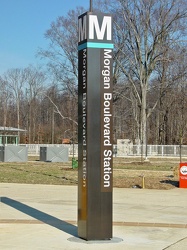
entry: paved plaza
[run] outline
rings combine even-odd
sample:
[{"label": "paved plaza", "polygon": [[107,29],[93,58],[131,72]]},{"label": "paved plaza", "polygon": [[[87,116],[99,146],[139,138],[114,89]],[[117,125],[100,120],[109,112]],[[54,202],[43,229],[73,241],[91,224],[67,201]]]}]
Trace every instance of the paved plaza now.
[{"label": "paved plaza", "polygon": [[166,249],[171,250],[183,250],[187,248],[187,189],[182,189],[176,188],[169,190],[159,190],[114,188],[113,193],[113,239],[110,241],[85,241],[80,239],[77,235],[77,186],[72,186],[38,185],[0,183],[0,194],[1,198],[0,207],[0,249],[19,250],[49,250],[53,249],[72,250],[89,250],[94,249],[105,250],[162,250]]}]

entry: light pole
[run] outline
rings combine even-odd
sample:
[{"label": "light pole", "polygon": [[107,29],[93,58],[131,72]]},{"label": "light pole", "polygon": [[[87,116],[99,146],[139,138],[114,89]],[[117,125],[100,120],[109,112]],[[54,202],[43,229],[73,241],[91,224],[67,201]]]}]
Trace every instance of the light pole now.
[{"label": "light pole", "polygon": [[66,132],[70,130],[71,129],[67,129],[68,130],[65,130],[64,134],[64,138],[65,140]]},{"label": "light pole", "polygon": [[92,12],[93,8],[92,4],[92,0],[90,0],[90,12]]}]

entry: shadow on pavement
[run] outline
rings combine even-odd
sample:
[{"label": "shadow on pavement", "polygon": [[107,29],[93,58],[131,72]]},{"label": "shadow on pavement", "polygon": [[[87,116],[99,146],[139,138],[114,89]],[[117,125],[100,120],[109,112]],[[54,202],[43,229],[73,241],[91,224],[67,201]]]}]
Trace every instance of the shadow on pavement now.
[{"label": "shadow on pavement", "polygon": [[1,202],[18,210],[36,219],[56,228],[65,232],[73,236],[77,237],[77,227],[69,223],[59,219],[55,217],[43,212],[24,204],[18,201],[11,199],[7,197],[1,197]]}]

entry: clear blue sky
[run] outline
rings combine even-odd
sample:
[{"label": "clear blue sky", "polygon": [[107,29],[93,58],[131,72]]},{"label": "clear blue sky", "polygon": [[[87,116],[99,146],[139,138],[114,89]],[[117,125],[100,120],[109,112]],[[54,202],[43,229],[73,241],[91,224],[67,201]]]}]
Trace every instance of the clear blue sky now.
[{"label": "clear blue sky", "polygon": [[45,31],[50,28],[51,22],[56,20],[57,16],[65,16],[70,9],[74,9],[78,6],[82,6],[88,9],[90,1],[88,0],[0,0],[0,75],[4,73],[7,70],[13,68],[23,68],[28,66],[29,64],[36,65],[39,63],[39,58],[36,58],[36,53],[39,47],[42,48],[46,48],[48,43],[44,36]]}]

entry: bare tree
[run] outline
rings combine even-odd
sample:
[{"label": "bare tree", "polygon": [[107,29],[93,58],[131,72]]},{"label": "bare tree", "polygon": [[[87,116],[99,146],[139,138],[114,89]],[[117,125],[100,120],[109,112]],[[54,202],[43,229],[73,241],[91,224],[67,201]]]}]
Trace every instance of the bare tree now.
[{"label": "bare tree", "polygon": [[20,118],[21,100],[21,99],[23,95],[23,91],[26,80],[26,76],[24,70],[22,69],[18,69],[18,68],[16,69],[11,69],[6,72],[4,76],[4,78],[7,84],[8,90],[12,95],[14,97],[12,100],[12,102],[16,101],[15,102],[17,114],[17,128],[20,128],[20,122],[21,122]]},{"label": "bare tree", "polygon": [[[163,144],[176,143],[181,144],[186,143],[186,125],[187,121],[186,104],[187,61],[186,44],[186,13],[187,3],[183,0],[134,0],[130,1],[124,0],[99,0],[94,2],[94,11],[112,12],[114,19],[114,92],[114,139],[121,138],[139,139],[142,144],[153,143]],[[77,17],[85,11],[82,7],[68,12],[66,16],[57,18],[46,32],[45,36],[49,42],[49,48],[45,50],[40,49],[39,55],[46,60],[49,74],[43,73],[40,69],[30,66],[25,69],[13,69],[8,71],[0,79],[0,110],[2,115],[0,119],[2,125],[19,126],[24,126],[28,130],[29,142],[60,142],[65,134],[71,137],[77,129],[77,77],[78,73],[77,64]],[[42,88],[47,78],[49,84]]]},{"label": "bare tree", "polygon": [[66,17],[62,16],[58,17],[56,21],[51,23],[51,27],[46,31],[45,36],[50,42],[49,47],[47,50],[40,49],[38,54],[43,58],[47,59],[48,63],[48,68],[53,74],[55,80],[61,84],[61,88],[69,92],[72,96],[77,96],[78,70],[78,57],[77,53],[78,35],[77,19],[79,15],[83,13],[84,9],[79,7],[75,11],[71,10],[68,12]]},{"label": "bare tree", "polygon": [[38,126],[37,122],[39,122],[38,115],[39,117],[38,106],[38,102],[37,98],[43,90],[44,88],[46,79],[44,73],[38,68],[32,67],[34,66],[30,66],[24,69],[25,79],[25,86],[24,93],[28,108],[25,109],[25,116],[27,117],[26,122],[27,122],[26,126],[28,131],[28,135],[29,143],[33,141],[35,141],[37,126]]},{"label": "bare tree", "polygon": [[150,111],[153,111],[159,101],[157,100],[150,109],[148,109],[147,100],[147,96],[150,89],[150,84],[152,79],[156,74],[156,66],[160,63],[166,63],[169,59],[169,55],[173,50],[174,44],[180,42],[186,21],[187,13],[187,5],[185,1],[165,0],[139,0],[125,1],[119,0],[110,2],[114,2],[112,6],[114,14],[116,35],[115,40],[116,54],[119,56],[115,58],[123,74],[130,83],[132,87],[133,95],[136,98],[139,109],[140,117],[140,134],[141,142],[144,146],[147,140],[146,135],[147,119],[150,115]]},{"label": "bare tree", "polygon": [[[73,134],[75,130],[76,132],[77,130],[77,124],[78,126],[77,119],[77,98],[74,97],[69,94],[69,92],[61,91],[59,91],[58,86],[54,84],[44,92],[41,93],[46,103],[48,100],[48,111],[52,114],[50,115],[51,123],[50,121],[52,129],[53,132],[54,130],[54,126],[56,131],[58,127],[59,134],[60,132],[61,134],[61,141],[62,139],[65,131],[67,130]],[[55,135],[52,131],[52,135],[53,140],[55,140]]]},{"label": "bare tree", "polygon": [[8,106],[10,99],[10,95],[11,97],[10,91],[8,91],[8,89],[6,81],[2,78],[0,76],[0,101],[1,105],[0,103],[1,115],[1,123],[4,127],[8,125],[7,117],[8,111]]}]

